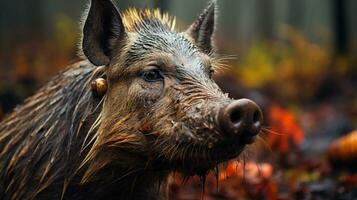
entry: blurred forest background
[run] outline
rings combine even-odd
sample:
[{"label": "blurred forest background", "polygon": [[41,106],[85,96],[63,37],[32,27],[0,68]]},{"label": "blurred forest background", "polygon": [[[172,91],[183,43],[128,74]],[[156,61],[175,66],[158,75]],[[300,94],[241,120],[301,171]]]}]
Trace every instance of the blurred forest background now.
[{"label": "blurred forest background", "polygon": [[[351,0],[218,0],[219,14],[216,38],[220,53],[225,56],[234,57],[226,62],[232,67],[214,76],[222,88],[235,98],[248,97],[258,102],[263,107],[266,118],[266,126],[263,145],[256,145],[252,152],[260,152],[258,156],[248,155],[257,158],[242,167],[241,163],[227,164],[227,168],[222,170],[223,184],[227,185],[207,198],[218,199],[234,199],[238,196],[255,199],[292,199],[308,199],[313,195],[323,199],[348,199],[357,197],[357,177],[352,170],[344,167],[357,162],[357,132],[349,139],[337,140],[357,128],[357,1]],[[77,53],[81,30],[79,24],[83,11],[87,6],[89,0],[0,0],[0,119],[62,69],[78,59]],[[156,7],[177,17],[178,27],[183,30],[188,27],[207,4],[207,0],[116,0],[119,10],[124,10],[129,7]],[[185,187],[177,186],[175,193],[185,195],[194,195],[196,190],[191,190],[195,185],[194,181]],[[245,168],[246,176],[236,172],[241,168]],[[226,180],[229,175],[236,178]],[[179,199],[180,195],[171,198]]]}]

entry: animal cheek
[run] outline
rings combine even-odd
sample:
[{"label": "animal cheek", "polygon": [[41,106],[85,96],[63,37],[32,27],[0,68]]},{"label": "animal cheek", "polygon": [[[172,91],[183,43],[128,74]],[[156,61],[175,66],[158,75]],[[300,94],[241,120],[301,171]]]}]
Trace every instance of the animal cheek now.
[{"label": "animal cheek", "polygon": [[144,83],[140,84],[142,89],[142,93],[143,97],[147,98],[149,100],[154,100],[159,99],[162,95],[164,91],[164,88],[163,83],[158,81],[159,82],[149,83]]},{"label": "animal cheek", "polygon": [[162,95],[163,91],[163,86],[155,83],[151,84],[139,83],[135,83],[130,86],[128,93],[128,101],[134,104],[138,108],[147,107],[152,106],[155,102],[159,100]]}]

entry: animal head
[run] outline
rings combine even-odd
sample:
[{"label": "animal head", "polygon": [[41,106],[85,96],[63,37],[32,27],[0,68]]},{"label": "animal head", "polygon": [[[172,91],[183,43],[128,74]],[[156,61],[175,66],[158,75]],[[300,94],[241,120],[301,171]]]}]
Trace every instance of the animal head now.
[{"label": "animal head", "polygon": [[[189,175],[203,173],[221,162],[237,157],[245,146],[253,141],[255,136],[259,133],[262,121],[262,115],[259,107],[253,102],[247,99],[234,100],[227,97],[212,79],[212,75],[220,65],[216,56],[213,39],[215,27],[216,1],[211,1],[195,22],[186,30],[182,32],[175,30],[175,19],[166,14],[162,14],[157,10],[138,10],[132,9],[119,13],[110,0],[92,0],[91,4],[83,30],[82,49],[84,54],[93,65],[104,66],[108,88],[104,97],[104,101],[96,140],[87,159],[102,163],[97,165],[104,166],[109,163],[125,163],[133,167],[160,168],[168,170],[177,170]],[[128,156],[119,160],[118,156],[124,153]]]}]

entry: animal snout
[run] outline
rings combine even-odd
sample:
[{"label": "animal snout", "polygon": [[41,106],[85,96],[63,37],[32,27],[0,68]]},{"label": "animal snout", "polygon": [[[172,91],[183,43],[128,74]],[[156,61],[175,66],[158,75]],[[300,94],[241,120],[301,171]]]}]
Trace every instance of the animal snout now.
[{"label": "animal snout", "polygon": [[221,129],[224,134],[228,136],[239,136],[240,138],[251,139],[260,132],[263,118],[261,109],[256,103],[248,99],[238,99],[240,100],[235,100],[230,103],[224,107],[220,109],[218,116],[218,122]]}]

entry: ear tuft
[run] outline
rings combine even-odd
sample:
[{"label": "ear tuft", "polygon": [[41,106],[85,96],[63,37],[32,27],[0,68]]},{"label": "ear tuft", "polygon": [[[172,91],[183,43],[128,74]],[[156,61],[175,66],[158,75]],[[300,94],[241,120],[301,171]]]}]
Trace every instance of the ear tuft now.
[{"label": "ear tuft", "polygon": [[124,38],[125,32],[122,20],[120,14],[116,8],[110,0],[92,0],[88,14],[84,26],[83,31],[82,46],[83,52],[90,62],[97,66],[108,65],[113,55],[112,54],[117,42],[119,42]]},{"label": "ear tuft", "polygon": [[215,24],[216,18],[215,20],[216,4],[217,4],[215,0],[212,0],[208,5],[204,11],[200,14],[198,18],[189,28],[186,32],[187,32],[189,36],[193,39],[195,43],[203,52],[208,54],[212,52],[212,38],[215,28]]}]

